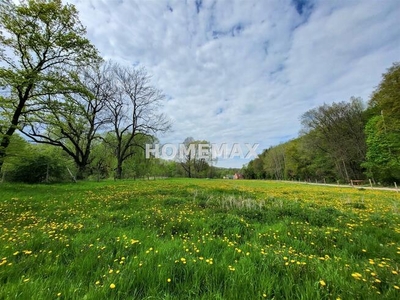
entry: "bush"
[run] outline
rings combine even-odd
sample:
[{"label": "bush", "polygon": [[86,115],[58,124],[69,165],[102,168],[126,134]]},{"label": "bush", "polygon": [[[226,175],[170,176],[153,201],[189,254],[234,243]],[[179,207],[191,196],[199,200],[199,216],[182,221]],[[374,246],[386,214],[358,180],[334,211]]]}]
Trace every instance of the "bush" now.
[{"label": "bush", "polygon": [[51,182],[58,182],[64,180],[65,172],[65,168],[60,158],[56,156],[52,156],[48,154],[43,154],[35,154],[29,157],[24,158],[15,163],[13,168],[7,173],[6,180],[14,182],[34,183]]}]

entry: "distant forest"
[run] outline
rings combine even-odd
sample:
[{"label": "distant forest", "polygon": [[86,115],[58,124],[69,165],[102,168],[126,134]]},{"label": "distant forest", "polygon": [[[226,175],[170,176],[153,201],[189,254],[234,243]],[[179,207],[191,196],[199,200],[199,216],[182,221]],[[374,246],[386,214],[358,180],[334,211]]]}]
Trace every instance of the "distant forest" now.
[{"label": "distant forest", "polygon": [[376,183],[389,184],[400,181],[400,63],[394,63],[383,76],[379,85],[372,94],[367,104],[362,99],[353,97],[348,101],[326,104],[308,111],[301,116],[302,129],[298,137],[287,142],[265,149],[259,157],[253,160],[242,170],[246,179],[254,179],[299,180],[306,181],[343,182],[347,183],[353,180],[371,180]]}]

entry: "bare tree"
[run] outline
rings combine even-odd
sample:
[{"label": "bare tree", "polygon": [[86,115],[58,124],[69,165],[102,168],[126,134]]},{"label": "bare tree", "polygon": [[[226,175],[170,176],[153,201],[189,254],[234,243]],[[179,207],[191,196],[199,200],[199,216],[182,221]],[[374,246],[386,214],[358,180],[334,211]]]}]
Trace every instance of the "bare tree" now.
[{"label": "bare tree", "polygon": [[[194,159],[196,159],[192,156],[195,156],[193,152],[192,154],[193,151],[188,151],[188,153],[181,153],[182,157],[177,157],[177,159],[180,163],[185,172],[190,179],[192,176],[194,165]],[[195,142],[194,138],[192,137],[188,137],[184,140],[183,145],[186,147],[188,147]]]},{"label": "bare tree", "polygon": [[170,129],[171,123],[164,114],[159,112],[164,96],[161,91],[157,89],[150,84],[151,78],[144,68],[137,69],[133,67],[125,67],[114,63],[112,67],[111,76],[113,86],[114,94],[107,102],[107,106],[112,126],[112,131],[115,138],[114,144],[115,154],[117,161],[117,165],[114,176],[118,179],[122,178],[122,170],[124,161],[133,155],[138,147],[144,147],[141,143],[136,143],[136,138],[139,134],[151,137],[160,132],[163,133]]}]

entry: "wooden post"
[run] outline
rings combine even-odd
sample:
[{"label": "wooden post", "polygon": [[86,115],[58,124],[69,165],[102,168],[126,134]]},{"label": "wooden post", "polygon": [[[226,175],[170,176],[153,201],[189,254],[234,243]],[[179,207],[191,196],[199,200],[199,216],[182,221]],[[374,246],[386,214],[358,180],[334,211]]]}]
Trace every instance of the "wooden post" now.
[{"label": "wooden post", "polygon": [[400,192],[398,190],[397,183],[395,181],[394,183],[396,190],[396,192]]},{"label": "wooden post", "polygon": [[372,190],[373,187],[371,179],[369,179],[369,182]]},{"label": "wooden post", "polygon": [[353,180],[350,180],[351,186],[354,187],[353,182]]},{"label": "wooden post", "polygon": [[77,182],[77,181],[75,177],[72,173],[68,167],[67,168],[67,169],[69,173],[72,178],[72,179],[76,184]]},{"label": "wooden post", "polygon": [[324,184],[326,184],[326,181],[324,177],[323,182],[324,180]]}]

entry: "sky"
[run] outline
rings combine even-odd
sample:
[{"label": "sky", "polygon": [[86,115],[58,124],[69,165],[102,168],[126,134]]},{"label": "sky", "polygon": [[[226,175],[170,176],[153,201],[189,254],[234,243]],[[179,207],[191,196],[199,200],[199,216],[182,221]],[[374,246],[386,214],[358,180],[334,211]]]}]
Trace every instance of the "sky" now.
[{"label": "sky", "polygon": [[[163,91],[166,96],[161,111],[172,120],[172,131],[158,136],[161,144],[181,144],[188,136],[220,145],[227,143],[228,151],[236,143],[246,152],[245,143],[258,144],[257,154],[262,150],[297,137],[301,128],[300,118],[303,113],[320,105],[349,100],[351,96],[360,97],[367,103],[373,91],[378,85],[384,72],[395,62],[400,60],[400,0],[340,0],[170,0],[70,0],[64,1],[75,5],[79,12],[80,20],[87,29],[87,36],[98,49],[103,58],[113,60],[125,65],[145,67],[152,78],[152,84]],[[218,159],[217,167],[241,167],[250,159],[236,159]]]}]

